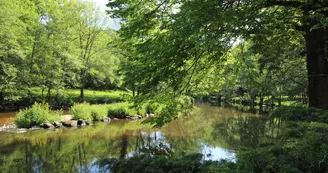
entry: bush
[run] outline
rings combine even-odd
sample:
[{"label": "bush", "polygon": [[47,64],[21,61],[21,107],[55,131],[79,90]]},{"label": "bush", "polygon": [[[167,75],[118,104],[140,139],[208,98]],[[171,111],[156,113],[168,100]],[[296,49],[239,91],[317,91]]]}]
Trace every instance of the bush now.
[{"label": "bush", "polygon": [[157,108],[161,106],[153,104],[151,105],[141,106],[141,110],[138,111],[130,106],[132,105],[127,102],[122,102],[110,104],[102,105],[90,105],[89,103],[83,102],[85,103],[77,103],[72,106],[70,110],[71,114],[73,115],[72,119],[83,119],[89,121],[96,121],[101,120],[106,117],[109,117],[124,118],[127,116],[135,116],[139,114],[146,114],[146,108],[147,108],[149,112],[154,113],[157,111],[153,112],[150,110],[159,110],[161,109]]},{"label": "bush", "polygon": [[137,115],[137,111],[136,111],[133,109],[132,109],[130,104],[126,102],[119,102],[121,103],[116,103],[108,105],[108,114],[106,114],[110,117],[112,116],[118,118],[125,118],[127,116],[133,116]]},{"label": "bush", "polygon": [[71,113],[73,117],[71,118],[77,120],[79,119],[81,119],[91,122],[93,119],[92,112],[92,108],[90,104],[85,102],[83,103],[77,103],[72,106],[70,110]]},{"label": "bush", "polygon": [[59,111],[52,111],[49,109],[49,105],[46,103],[34,103],[31,108],[20,110],[16,117],[15,118],[15,124],[20,128],[29,128],[33,126],[39,126],[43,123],[47,122],[51,122],[60,121],[61,117],[60,116],[61,112]]},{"label": "bush", "polygon": [[93,120],[93,121],[97,121],[101,120],[106,117],[107,117],[108,108],[107,107],[109,106],[105,105],[92,105],[91,108],[91,113]]}]

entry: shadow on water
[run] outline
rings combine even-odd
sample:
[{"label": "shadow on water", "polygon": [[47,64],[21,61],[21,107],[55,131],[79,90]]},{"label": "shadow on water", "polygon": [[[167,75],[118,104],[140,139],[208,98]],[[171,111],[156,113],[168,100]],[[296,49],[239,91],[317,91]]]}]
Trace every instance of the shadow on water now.
[{"label": "shadow on water", "polygon": [[[192,153],[203,153],[203,160],[215,160],[226,159],[234,161],[236,158],[236,150],[241,147],[256,147],[263,144],[272,142],[273,138],[276,134],[276,130],[271,128],[270,121],[253,114],[245,113],[231,109],[201,105],[195,109],[190,117],[183,117],[166,125],[161,129],[153,129],[147,125],[141,125],[139,121],[132,121],[118,120],[107,123],[97,123],[92,126],[82,128],[70,129],[43,130],[29,131],[23,134],[0,132],[0,168],[1,172],[104,172],[108,171],[108,165],[104,164],[99,164],[101,160],[113,158],[118,159],[127,158],[144,153],[146,151],[151,151],[153,155],[160,154],[172,154],[180,156]],[[156,146],[163,147],[158,151]]]}]

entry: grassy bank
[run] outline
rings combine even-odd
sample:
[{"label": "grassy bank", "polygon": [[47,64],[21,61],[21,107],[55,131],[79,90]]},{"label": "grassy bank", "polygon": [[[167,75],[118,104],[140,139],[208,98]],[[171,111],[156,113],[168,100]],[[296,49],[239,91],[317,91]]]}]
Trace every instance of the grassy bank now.
[{"label": "grassy bank", "polygon": [[47,96],[47,92],[44,92],[42,97],[42,92],[41,88],[33,88],[32,90],[32,94],[35,98],[36,101],[40,101],[44,100],[48,101],[52,105],[71,105],[76,102],[82,102],[84,101],[93,104],[100,104],[118,102],[123,101],[125,95],[129,95],[130,93],[125,91],[117,90],[101,91],[84,89],[84,97],[82,100],[80,97],[80,90],[78,89],[69,89],[58,91],[55,90],[51,91],[50,98]]},{"label": "grassy bank", "polygon": [[22,97],[14,101],[7,102],[0,105],[0,111],[15,111],[32,106],[34,102],[47,102],[52,109],[67,109],[77,102],[80,103],[84,102],[88,102],[92,104],[105,104],[124,101],[127,96],[132,94],[130,92],[121,90],[112,90],[104,91],[92,90],[84,89],[84,97],[82,100],[80,97],[80,89],[53,90],[52,89],[49,96],[46,91],[42,92],[41,88],[31,88],[29,94]]},{"label": "grassy bank", "polygon": [[104,91],[92,90],[84,89],[84,97],[82,100],[80,97],[80,90],[78,89],[51,90],[49,95],[47,91],[43,91],[43,94],[41,88],[30,88],[28,94],[14,101],[6,102],[0,105],[0,110],[5,111],[9,111],[9,110],[13,111],[25,108],[32,106],[34,102],[47,102],[52,109],[67,109],[77,102],[79,103],[86,102],[93,104],[105,104],[124,101],[127,96],[132,94],[128,91],[118,90],[110,90]]}]

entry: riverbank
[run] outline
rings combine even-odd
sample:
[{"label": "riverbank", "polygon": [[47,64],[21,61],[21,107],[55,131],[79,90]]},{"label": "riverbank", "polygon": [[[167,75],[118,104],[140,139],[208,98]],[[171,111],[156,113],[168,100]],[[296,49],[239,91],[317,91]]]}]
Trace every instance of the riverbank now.
[{"label": "riverbank", "polygon": [[62,109],[67,110],[75,103],[87,102],[93,104],[105,104],[124,101],[126,96],[128,96],[132,93],[122,90],[108,90],[104,91],[96,90],[92,90],[84,89],[84,97],[82,100],[80,97],[80,89],[67,89],[59,91],[51,90],[51,94],[47,96],[43,93],[41,88],[32,88],[29,95],[21,98],[19,100],[6,103],[3,103],[0,107],[0,111],[4,112],[15,111],[26,108],[30,106],[35,102],[45,102],[49,103],[50,107],[53,109]]},{"label": "riverbank", "polygon": [[51,128],[72,127],[83,126],[91,124],[96,121],[108,122],[111,120],[123,119],[132,120],[139,120],[145,118],[149,118],[153,117],[161,112],[162,108],[161,104],[151,103],[147,103],[137,108],[133,107],[133,105],[127,102],[122,102],[109,104],[93,105],[85,102],[83,103],[76,103],[67,111],[65,113],[61,110],[51,110],[47,103],[36,103],[28,109],[24,109],[20,110],[17,114],[13,112],[4,115],[0,125],[10,125],[10,128],[13,128],[12,123],[13,123],[19,128],[35,129],[38,128]]}]

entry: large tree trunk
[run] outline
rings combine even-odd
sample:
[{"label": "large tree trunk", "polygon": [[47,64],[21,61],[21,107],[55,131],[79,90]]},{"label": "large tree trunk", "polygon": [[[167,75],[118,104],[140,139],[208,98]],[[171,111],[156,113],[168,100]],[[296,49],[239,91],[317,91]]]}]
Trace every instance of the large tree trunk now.
[{"label": "large tree trunk", "polygon": [[305,35],[307,54],[307,60],[308,82],[308,91],[309,107],[313,107],[317,108],[328,109],[328,71],[327,48],[328,44],[327,42],[328,32],[328,28],[313,29],[311,30],[312,24],[310,24],[311,27],[307,27]]}]

